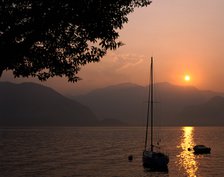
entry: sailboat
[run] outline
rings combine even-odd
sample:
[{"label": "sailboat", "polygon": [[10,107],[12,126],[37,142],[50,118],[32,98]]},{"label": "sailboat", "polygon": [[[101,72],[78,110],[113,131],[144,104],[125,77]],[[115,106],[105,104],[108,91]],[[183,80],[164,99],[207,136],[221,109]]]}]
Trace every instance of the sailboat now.
[{"label": "sailboat", "polygon": [[[154,171],[166,171],[168,170],[169,156],[162,152],[158,151],[155,150],[155,146],[153,140],[154,127],[153,122],[154,117],[153,110],[153,57],[151,57],[150,74],[150,83],[148,97],[147,121],[146,125],[145,144],[145,148],[144,146],[142,161],[143,159],[143,166],[148,169]],[[150,119],[151,124],[150,129],[150,147],[148,147],[148,137],[149,121],[149,117]]]}]

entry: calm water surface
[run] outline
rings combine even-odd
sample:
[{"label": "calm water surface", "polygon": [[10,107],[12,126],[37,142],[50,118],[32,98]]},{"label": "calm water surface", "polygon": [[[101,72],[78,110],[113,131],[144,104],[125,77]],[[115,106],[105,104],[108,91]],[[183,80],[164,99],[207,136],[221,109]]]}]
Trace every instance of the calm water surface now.
[{"label": "calm water surface", "polygon": [[[161,145],[168,154],[170,158],[169,169],[168,173],[148,172],[142,166],[141,157],[144,144],[144,127],[129,127],[115,128],[101,127],[99,128],[76,127],[72,128],[18,128],[20,129],[10,128],[6,129],[0,128],[0,177],[155,177],[191,177],[195,176],[200,177],[224,177],[224,172],[223,168],[224,162],[224,127],[168,127],[158,128],[160,133],[156,135],[157,139],[162,139]],[[211,154],[205,155],[195,155],[186,149],[196,144],[204,144],[212,148]],[[128,155],[132,154],[134,158],[132,162],[128,162]]]}]

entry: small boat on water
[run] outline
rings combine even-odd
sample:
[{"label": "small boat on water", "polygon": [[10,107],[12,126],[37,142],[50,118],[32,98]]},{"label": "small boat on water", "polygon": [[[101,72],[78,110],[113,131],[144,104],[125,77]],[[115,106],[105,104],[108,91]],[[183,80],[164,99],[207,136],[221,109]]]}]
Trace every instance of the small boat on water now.
[{"label": "small boat on water", "polygon": [[[153,111],[153,58],[151,58],[151,62],[150,79],[151,82],[150,83],[148,99],[148,105],[147,118],[146,129],[145,144],[145,148],[144,148],[142,160],[143,160],[143,166],[151,171],[168,171],[169,156],[164,153],[160,151],[155,151],[155,147],[156,147],[153,142],[153,134],[154,130],[153,119],[154,118]],[[150,147],[148,147],[148,130],[149,116],[150,118],[151,125],[150,142]],[[150,111],[150,115],[149,113]]]},{"label": "small boat on water", "polygon": [[211,152],[211,148],[209,147],[204,146],[206,145],[197,145],[193,147],[194,153],[197,154],[209,154]]}]

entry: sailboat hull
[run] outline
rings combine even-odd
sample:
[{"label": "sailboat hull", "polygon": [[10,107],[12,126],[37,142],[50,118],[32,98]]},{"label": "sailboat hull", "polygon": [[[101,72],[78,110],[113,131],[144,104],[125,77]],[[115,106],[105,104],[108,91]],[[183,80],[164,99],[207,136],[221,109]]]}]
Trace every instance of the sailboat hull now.
[{"label": "sailboat hull", "polygon": [[168,169],[169,157],[163,153],[159,152],[145,151],[143,153],[143,165],[146,169],[147,168],[151,170],[162,171],[167,171]]},{"label": "sailboat hull", "polygon": [[[150,84],[148,98],[147,117],[146,130],[145,143],[145,147],[143,153],[143,166],[148,169],[154,171],[168,171],[168,167],[167,166],[169,162],[169,157],[163,153],[153,151],[154,147],[153,142],[153,126],[154,128],[153,119],[154,119],[153,115],[153,105],[154,101],[153,100],[153,58],[151,58],[150,73]],[[148,130],[149,118],[150,116],[151,120],[151,135],[150,140],[151,138],[150,147],[151,147],[150,151],[145,149],[147,149]],[[150,115],[149,113],[150,111]]]}]

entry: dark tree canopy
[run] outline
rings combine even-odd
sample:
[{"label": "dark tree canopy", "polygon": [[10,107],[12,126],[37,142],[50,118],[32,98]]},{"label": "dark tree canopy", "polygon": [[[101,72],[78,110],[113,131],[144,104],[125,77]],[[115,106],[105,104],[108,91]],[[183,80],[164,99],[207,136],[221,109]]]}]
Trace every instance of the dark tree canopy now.
[{"label": "dark tree canopy", "polygon": [[4,70],[12,70],[14,77],[26,77],[30,76],[37,77],[42,81],[54,76],[67,77],[69,81],[75,82],[79,79],[77,74],[81,66],[91,62],[97,62],[105,55],[107,50],[112,50],[118,48],[122,43],[117,40],[119,36],[117,30],[122,28],[123,24],[128,22],[127,15],[132,12],[137,7],[141,7],[149,5],[152,2],[148,0],[1,0],[0,5],[0,53],[1,57],[0,64],[0,77]]}]

